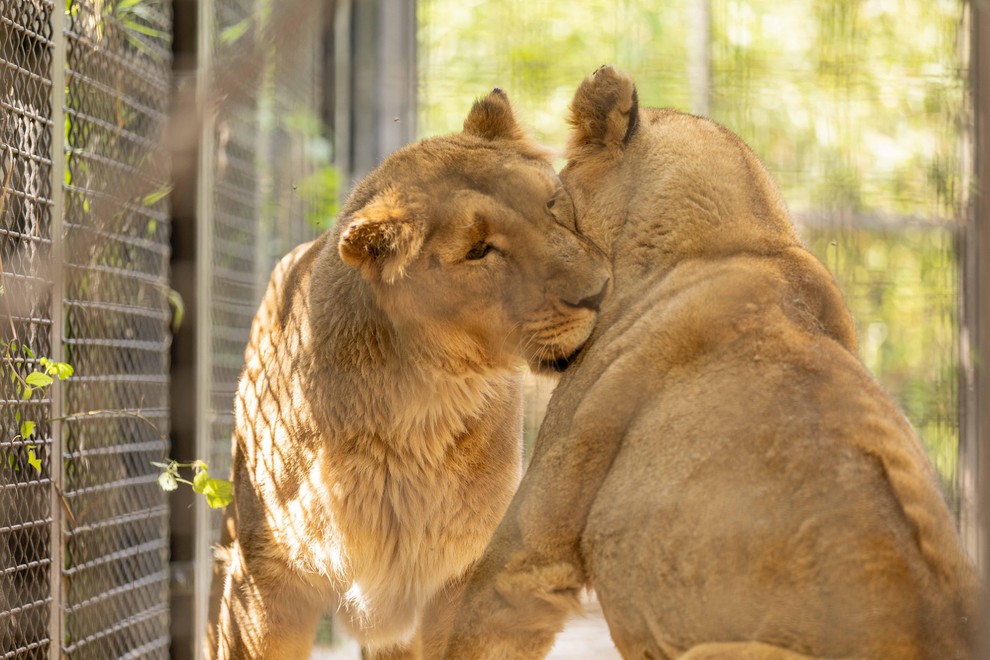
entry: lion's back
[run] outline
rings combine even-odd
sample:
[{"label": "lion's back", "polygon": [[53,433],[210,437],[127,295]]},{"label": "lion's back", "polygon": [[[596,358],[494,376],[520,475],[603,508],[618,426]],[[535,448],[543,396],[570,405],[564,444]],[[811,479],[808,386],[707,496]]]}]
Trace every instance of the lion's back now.
[{"label": "lion's back", "polygon": [[[951,573],[948,586],[919,545],[919,534],[903,507],[921,507],[930,518],[952,520],[910,425],[860,363],[836,342],[822,336],[795,346],[793,335],[770,331],[737,354],[666,374],[628,428],[621,450],[598,494],[583,537],[583,550],[617,642],[639,643],[652,635],[645,622],[653,619],[670,639],[704,641],[731,635],[780,643],[793,642],[811,654],[833,657],[868,651],[865,640],[883,640],[877,657],[900,647],[903,657],[922,657],[918,639],[945,640],[944,657],[954,657],[953,644],[967,636],[959,617],[968,616],[975,585],[966,569]],[[893,460],[917,482],[917,499],[906,504],[890,485],[889,464]],[[934,552],[946,566],[966,564],[953,529]],[[647,571],[630,570],[631,566],[652,567]]]}]

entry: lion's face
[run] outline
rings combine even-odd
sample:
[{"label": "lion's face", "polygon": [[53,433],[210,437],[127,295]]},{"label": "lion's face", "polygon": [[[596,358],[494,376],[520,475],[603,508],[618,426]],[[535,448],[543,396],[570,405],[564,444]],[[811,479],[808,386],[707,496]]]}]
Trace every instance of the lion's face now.
[{"label": "lion's face", "polygon": [[[588,338],[610,279],[602,253],[575,232],[572,202],[558,180],[546,156],[521,134],[504,94],[497,90],[475,105],[460,135],[422,141],[393,154],[353,197],[347,223],[340,236],[339,250],[344,261],[359,269],[391,321],[412,336],[441,343],[468,363],[503,368],[523,356],[535,370],[562,371]],[[388,180],[384,189],[376,182]]]}]

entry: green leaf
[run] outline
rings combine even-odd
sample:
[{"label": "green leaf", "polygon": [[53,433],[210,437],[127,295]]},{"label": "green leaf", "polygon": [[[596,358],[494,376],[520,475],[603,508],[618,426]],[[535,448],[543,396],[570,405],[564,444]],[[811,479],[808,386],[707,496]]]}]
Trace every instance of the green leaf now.
[{"label": "green leaf", "polygon": [[202,494],[206,497],[208,505],[212,508],[220,508],[230,503],[233,498],[233,483],[226,480],[211,478],[207,471],[203,470],[196,475],[193,480],[193,490],[197,493]]},{"label": "green leaf", "polygon": [[70,377],[74,374],[74,369],[70,364],[62,362],[56,362],[51,365],[50,369],[54,369],[54,373],[50,370],[49,373],[52,373],[60,380],[64,380]]},{"label": "green leaf", "polygon": [[[21,400],[24,401],[28,400],[33,394],[33,388],[29,386],[23,386],[23,389],[21,393]],[[21,389],[21,385],[19,383],[17,388]]]},{"label": "green leaf", "polygon": [[162,490],[166,492],[170,492],[176,490],[178,486],[178,484],[173,474],[168,471],[163,471],[159,476],[157,481]]},{"label": "green leaf", "polygon": [[[142,198],[142,205],[147,206],[152,206],[166,197],[170,194],[173,188],[171,184],[166,184]],[[149,233],[153,233],[151,230]]]},{"label": "green leaf", "polygon": [[235,42],[243,36],[250,28],[254,16],[248,16],[240,21],[222,30],[218,36],[220,43],[224,45],[229,45]]},{"label": "green leaf", "polygon": [[36,387],[46,387],[54,382],[50,376],[44,373],[38,371],[34,371],[25,377],[25,382],[29,385]]},{"label": "green leaf", "polygon": [[209,486],[210,478],[208,473],[206,470],[199,472],[194,476],[193,483],[193,491],[200,494],[205,494],[206,490]]},{"label": "green leaf", "polygon": [[42,471],[41,460],[37,458],[34,451],[35,447],[33,446],[28,446],[28,464],[34,467],[38,474],[41,474]]},{"label": "green leaf", "polygon": [[20,434],[22,439],[26,440],[32,436],[35,429],[36,423],[33,421],[23,421],[20,426]]},{"label": "green leaf", "polygon": [[32,359],[36,358],[34,352],[27,346],[22,344],[21,348],[25,355],[30,358]]},{"label": "green leaf", "polygon": [[173,309],[172,330],[173,333],[177,332],[182,323],[184,315],[184,302],[180,293],[173,289],[169,289],[167,296],[168,302]]},{"label": "green leaf", "polygon": [[206,472],[208,469],[208,465],[203,461],[198,459],[192,463],[191,466],[197,472],[201,471]]},{"label": "green leaf", "polygon": [[168,37],[168,33],[142,24],[135,21],[127,21],[124,26],[126,30],[149,36],[158,39],[164,39]]},{"label": "green leaf", "polygon": [[212,508],[221,508],[229,504],[233,499],[233,484],[231,481],[219,479],[209,479],[208,485],[204,493],[206,497],[208,505]]}]

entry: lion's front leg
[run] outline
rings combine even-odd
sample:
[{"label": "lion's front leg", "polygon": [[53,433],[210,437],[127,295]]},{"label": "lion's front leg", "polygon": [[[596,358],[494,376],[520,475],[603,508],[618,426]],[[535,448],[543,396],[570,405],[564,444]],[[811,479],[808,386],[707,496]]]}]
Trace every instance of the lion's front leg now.
[{"label": "lion's front leg", "polygon": [[424,656],[421,649],[421,644],[418,635],[410,643],[382,649],[369,649],[362,646],[361,653],[362,660],[422,660],[431,656]]},{"label": "lion's front leg", "polygon": [[586,582],[577,552],[554,553],[552,557],[524,547],[516,530],[499,528],[488,550],[476,569],[447,643],[445,657],[454,660],[537,658],[545,656],[569,615],[580,609],[578,594]]},{"label": "lion's front leg", "polygon": [[537,658],[545,656],[569,615],[580,609],[579,593],[589,580],[580,551],[580,540],[591,506],[620,446],[628,423],[636,411],[637,401],[625,388],[609,387],[623,366],[613,361],[591,389],[564,386],[561,382],[541,431],[532,462],[506,514],[473,573],[444,656],[450,659],[511,658]]},{"label": "lion's front leg", "polygon": [[315,591],[293,576],[290,569],[270,561],[246,557],[239,543],[235,540],[231,545],[220,550],[214,577],[217,601],[213,607],[214,612],[211,617],[208,656],[217,659],[251,659],[286,660],[309,657],[317,625],[323,610]]},{"label": "lion's front leg", "polygon": [[547,463],[538,452],[508,510],[483,555],[471,574],[447,644],[445,657],[454,660],[505,660],[537,658],[545,656],[569,614],[579,609],[578,595],[585,582],[581,558],[578,553],[582,514],[574,509],[554,518],[553,525],[534,524],[546,511],[537,511],[545,505],[554,508],[553,501],[572,501],[571,495],[558,492],[555,496],[543,496],[541,475]]},{"label": "lion's front leg", "polygon": [[539,495],[533,485],[539,483],[540,464],[535,460],[483,556],[475,568],[466,589],[447,644],[445,657],[454,660],[505,660],[545,657],[569,614],[579,609],[578,594],[585,581],[581,559],[577,551],[580,522],[571,516],[557,517],[555,529],[533,527],[524,519],[533,514]]}]

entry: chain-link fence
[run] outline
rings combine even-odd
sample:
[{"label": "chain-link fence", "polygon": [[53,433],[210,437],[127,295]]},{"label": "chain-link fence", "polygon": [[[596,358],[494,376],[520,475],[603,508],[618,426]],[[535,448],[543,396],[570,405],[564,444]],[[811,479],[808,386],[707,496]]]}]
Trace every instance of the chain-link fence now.
[{"label": "chain-link fence", "polygon": [[[0,212],[0,257],[2,261],[0,337],[0,494],[0,656],[5,657],[165,657],[170,645],[169,504],[152,463],[169,454],[171,302],[176,303],[169,270],[171,227],[166,126],[174,97],[171,82],[173,16],[194,14],[201,61],[196,73],[196,112],[172,117],[183,141],[200,155],[193,231],[206,241],[196,258],[199,323],[184,330],[204,347],[194,360],[203,424],[184,458],[204,458],[221,477],[229,467],[232,401],[250,322],[275,258],[328,224],[337,192],[330,144],[320,130],[322,22],[314,19],[313,3],[293,3],[295,15],[280,21],[263,0],[222,0],[194,4],[152,0],[74,0],[67,3],[0,0]],[[221,517],[206,514],[193,537],[200,565],[206,562]],[[208,587],[201,579],[195,588],[200,598]]]},{"label": "chain-link fence", "polygon": [[0,471],[3,504],[0,508],[0,646],[5,657],[54,657],[101,658],[133,655],[166,657],[168,650],[168,508],[150,461],[165,455],[168,434],[169,248],[168,169],[161,148],[169,101],[171,15],[166,1],[129,2],[0,2],[0,105],[3,109],[0,152],[3,180],[0,233],[3,281]]},{"label": "chain-link fence", "polygon": [[[215,154],[205,175],[213,190],[203,215],[209,219],[211,254],[209,288],[201,293],[209,303],[209,374],[211,395],[208,416],[211,464],[221,473],[228,473],[233,425],[232,406],[252,320],[275,262],[295,245],[315,237],[322,220],[323,228],[332,219],[335,189],[331,188],[329,201],[310,190],[311,177],[319,176],[318,163],[329,164],[330,152],[323,147],[317,103],[320,93],[318,57],[321,51],[320,20],[309,20],[285,26],[261,15],[264,5],[256,0],[216,0],[214,17],[212,66],[209,72],[199,72],[214,80],[227,78],[248,63],[259,73],[254,78],[230,84],[231,92],[219,101],[211,148]],[[275,48],[259,44],[259,34],[282,29],[288,34]],[[213,516],[212,527],[218,531],[220,517]]]},{"label": "chain-link fence", "polygon": [[[225,477],[229,473],[234,399],[252,319],[276,261],[298,243],[313,238],[333,220],[338,192],[331,142],[324,134],[323,79],[331,62],[321,62],[326,34],[325,16],[333,17],[333,3],[287,2],[276,10],[267,0],[217,0],[180,6],[178,11],[195,16],[200,39],[190,46],[196,59],[192,75],[198,88],[199,111],[206,114],[197,149],[197,175],[176,196],[186,195],[197,210],[185,227],[176,227],[196,245],[187,257],[197,276],[186,282],[184,293],[192,308],[192,321],[177,341],[195,343],[195,349],[177,367],[188,367],[188,388],[201,394],[175,403],[175,417],[194,416],[194,427],[176,436],[176,452],[206,460],[212,474]],[[173,530],[183,527],[196,529],[174,556],[183,555],[190,569],[185,591],[193,606],[176,615],[189,625],[173,625],[174,645],[190,654],[200,652],[199,643],[204,637],[213,544],[219,541],[222,516],[199,502],[190,509],[173,508]]]},{"label": "chain-link fence", "polygon": [[[25,4],[17,12],[5,2],[0,4],[0,171],[3,177],[0,192],[0,256],[3,260],[0,303],[4,311],[2,374],[0,378],[0,492],[3,504],[0,508],[0,645],[5,657],[45,657],[52,642],[50,621],[56,611],[52,593],[52,548],[57,540],[53,526],[52,475],[51,397],[42,393],[24,400],[24,379],[39,366],[36,355],[51,355],[53,274],[51,270],[53,240],[52,159],[52,101],[53,31],[50,18],[55,3]],[[34,433],[25,438],[21,431],[27,421],[36,423]],[[29,461],[29,455],[44,457],[39,471]],[[34,357],[18,344],[28,346]]]}]

